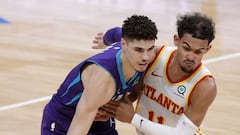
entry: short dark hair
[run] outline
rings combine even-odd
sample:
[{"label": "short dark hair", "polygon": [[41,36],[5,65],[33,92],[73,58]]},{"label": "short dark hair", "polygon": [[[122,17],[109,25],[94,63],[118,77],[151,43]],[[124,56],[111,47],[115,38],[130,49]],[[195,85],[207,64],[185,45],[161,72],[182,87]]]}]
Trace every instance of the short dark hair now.
[{"label": "short dark hair", "polygon": [[204,40],[208,39],[208,44],[210,44],[215,37],[215,24],[212,19],[203,14],[197,12],[194,12],[190,13],[186,13],[188,14],[178,16],[177,21],[177,29],[179,38],[182,38],[184,34],[186,34],[187,33],[192,35],[192,37]]},{"label": "short dark hair", "polygon": [[157,39],[157,33],[158,31],[155,23],[146,16],[140,15],[133,15],[125,20],[124,21],[122,27],[122,37],[126,40],[153,40]]}]

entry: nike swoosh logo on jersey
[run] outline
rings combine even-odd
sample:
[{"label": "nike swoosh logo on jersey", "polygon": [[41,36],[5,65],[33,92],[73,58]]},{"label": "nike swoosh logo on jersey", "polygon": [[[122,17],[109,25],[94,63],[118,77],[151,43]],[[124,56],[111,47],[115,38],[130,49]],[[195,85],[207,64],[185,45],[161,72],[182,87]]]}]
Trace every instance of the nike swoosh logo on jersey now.
[{"label": "nike swoosh logo on jersey", "polygon": [[157,77],[163,78],[163,76],[156,74],[154,71],[150,74]]},{"label": "nike swoosh logo on jersey", "polygon": [[142,122],[145,120],[141,119],[140,124],[140,128],[142,128]]}]

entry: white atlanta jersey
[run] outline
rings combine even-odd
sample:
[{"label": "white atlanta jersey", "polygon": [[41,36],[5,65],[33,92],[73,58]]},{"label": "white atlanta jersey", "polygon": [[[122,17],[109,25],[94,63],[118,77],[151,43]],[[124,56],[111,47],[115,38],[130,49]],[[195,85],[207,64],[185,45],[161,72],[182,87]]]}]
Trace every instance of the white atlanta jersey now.
[{"label": "white atlanta jersey", "polygon": [[136,108],[136,112],[142,116],[152,121],[170,126],[175,127],[181,115],[187,108],[189,104],[189,100],[194,89],[199,82],[203,79],[208,76],[212,76],[209,70],[202,64],[198,66],[194,72],[184,79],[177,82],[171,82],[168,76],[167,71],[168,66],[172,58],[176,48],[168,46],[162,46],[155,59],[150,66],[146,73],[144,81],[144,91],[142,95],[138,100]]}]

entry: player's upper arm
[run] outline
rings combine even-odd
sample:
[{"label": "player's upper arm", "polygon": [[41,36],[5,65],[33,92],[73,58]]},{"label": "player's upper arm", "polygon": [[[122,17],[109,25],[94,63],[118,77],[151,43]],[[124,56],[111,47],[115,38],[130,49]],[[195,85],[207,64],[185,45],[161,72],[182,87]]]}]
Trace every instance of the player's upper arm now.
[{"label": "player's upper arm", "polygon": [[98,108],[109,101],[114,94],[115,90],[115,83],[114,81],[108,72],[106,72],[103,68],[98,66],[94,64],[92,64],[85,68],[81,76],[83,82],[84,90],[80,99],[77,105],[76,111],[68,131],[67,135],[83,134],[87,134],[88,131],[97,112]]},{"label": "player's upper arm", "polygon": [[92,64],[87,67],[86,71],[83,71],[81,78],[82,78],[84,90],[81,99],[83,98],[83,102],[89,106],[85,107],[90,110],[92,106],[95,109],[100,106],[104,104],[109,101],[114,94],[115,90],[115,83],[113,79],[109,73],[104,69],[101,67],[94,64]]},{"label": "player's upper arm", "polygon": [[214,78],[210,77],[207,77],[199,83],[193,92],[190,100],[190,104],[188,108],[185,113],[191,120],[195,125],[200,126],[206,114],[209,107],[215,98],[217,93],[217,89],[216,84]]}]

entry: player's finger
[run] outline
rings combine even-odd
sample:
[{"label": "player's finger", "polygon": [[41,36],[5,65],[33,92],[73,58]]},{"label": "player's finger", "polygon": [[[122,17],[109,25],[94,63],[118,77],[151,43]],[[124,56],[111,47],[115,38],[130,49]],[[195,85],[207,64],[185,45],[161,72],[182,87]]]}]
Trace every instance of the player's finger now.
[{"label": "player's finger", "polygon": [[103,33],[97,33],[97,36],[96,34],[95,39],[102,39],[103,37]]},{"label": "player's finger", "polygon": [[111,105],[107,104],[109,105],[105,105],[101,107],[107,112],[111,112],[115,111],[117,106]]},{"label": "player's finger", "polygon": [[95,40],[94,38],[92,42],[94,43],[98,43],[99,41],[99,40],[95,38]]},{"label": "player's finger", "polygon": [[97,40],[101,40],[102,38],[102,36],[95,36],[94,39]]},{"label": "player's finger", "polygon": [[115,105],[113,106],[118,106],[120,103],[120,101],[117,101],[111,100],[106,104]]},{"label": "player's finger", "polygon": [[100,36],[104,34],[102,32],[98,32],[98,33],[96,34]]},{"label": "player's finger", "polygon": [[98,49],[100,48],[96,45],[94,45],[93,44],[92,49]]},{"label": "player's finger", "polygon": [[105,111],[109,113],[110,111],[110,113],[115,112],[118,106],[119,105],[113,104],[108,103],[108,104],[103,105],[102,107]]}]

